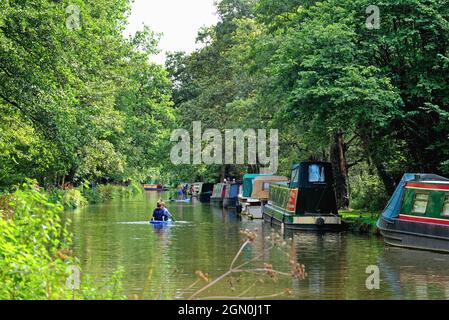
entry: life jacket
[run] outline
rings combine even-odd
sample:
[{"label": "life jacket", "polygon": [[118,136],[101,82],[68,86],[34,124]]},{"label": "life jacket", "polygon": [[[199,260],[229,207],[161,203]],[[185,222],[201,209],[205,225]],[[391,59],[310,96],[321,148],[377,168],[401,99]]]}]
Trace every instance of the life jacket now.
[{"label": "life jacket", "polygon": [[155,208],[153,212],[153,216],[154,220],[158,221],[162,221],[167,220],[167,216],[164,209],[162,208]]}]

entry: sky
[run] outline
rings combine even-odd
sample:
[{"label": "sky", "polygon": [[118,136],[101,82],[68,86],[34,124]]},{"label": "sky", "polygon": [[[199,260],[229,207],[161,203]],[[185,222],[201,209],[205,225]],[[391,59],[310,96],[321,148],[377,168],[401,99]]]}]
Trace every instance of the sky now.
[{"label": "sky", "polygon": [[133,34],[137,31],[142,30],[143,25],[147,25],[152,30],[158,33],[163,33],[158,47],[163,51],[160,54],[151,58],[152,61],[163,64],[165,61],[165,52],[176,51],[185,51],[189,53],[199,47],[194,43],[199,29],[204,26],[209,26],[215,24],[218,19],[214,5],[214,0],[134,0],[131,14],[128,20],[129,23],[124,34]]}]

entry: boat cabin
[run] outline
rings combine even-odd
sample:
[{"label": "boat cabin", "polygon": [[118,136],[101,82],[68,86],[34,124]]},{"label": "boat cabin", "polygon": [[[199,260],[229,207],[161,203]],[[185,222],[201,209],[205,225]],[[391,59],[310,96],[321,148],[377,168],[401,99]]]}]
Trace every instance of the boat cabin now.
[{"label": "boat cabin", "polygon": [[449,252],[449,179],[433,174],[418,174],[406,173],[401,180],[378,221],[377,225],[384,237],[384,241],[389,245],[428,250]]},{"label": "boat cabin", "polygon": [[299,229],[336,230],[340,230],[342,226],[341,219],[338,215],[334,185],[334,178],[331,164],[327,162],[311,162],[309,161],[294,165],[292,168],[290,181],[288,184],[272,183],[269,189],[268,203],[264,207],[264,219],[271,222],[285,224],[287,228]]},{"label": "boat cabin", "polygon": [[210,197],[211,204],[213,204],[221,206],[223,205],[223,200],[225,196],[227,187],[227,184],[225,183],[217,183],[219,184],[215,184],[213,190],[211,198]]},{"label": "boat cabin", "polygon": [[253,188],[254,179],[258,177],[265,176],[273,176],[270,174],[245,174],[243,177],[243,182],[242,186],[241,193],[239,193],[240,202],[246,202],[246,199],[251,197]]},{"label": "boat cabin", "polygon": [[199,198],[200,202],[205,203],[210,202],[210,198],[211,198],[214,186],[214,184],[212,183],[202,183],[201,188],[199,192]]},{"label": "boat cabin", "polygon": [[226,184],[226,189],[223,201],[223,207],[228,208],[236,208],[237,204],[238,194],[240,185],[243,183],[239,182],[230,182]]},{"label": "boat cabin", "polygon": [[272,183],[276,183],[286,185],[288,184],[289,180],[287,177],[283,176],[259,176],[254,179],[253,183],[252,192],[250,198],[251,199],[256,199],[262,201],[266,201],[268,200],[270,184]]}]

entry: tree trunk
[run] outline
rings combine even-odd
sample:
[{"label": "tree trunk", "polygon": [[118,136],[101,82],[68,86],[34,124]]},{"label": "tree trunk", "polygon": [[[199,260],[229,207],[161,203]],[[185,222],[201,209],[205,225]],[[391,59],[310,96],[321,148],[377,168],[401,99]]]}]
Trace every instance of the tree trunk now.
[{"label": "tree trunk", "polygon": [[330,161],[331,161],[334,173],[337,204],[339,209],[347,209],[349,206],[349,187],[348,166],[346,156],[346,145],[345,147],[343,132],[339,131],[333,135],[332,140],[330,154]]},{"label": "tree trunk", "polygon": [[379,156],[377,156],[376,150],[374,150],[371,137],[363,130],[359,130],[359,135],[360,135],[363,147],[367,155],[374,165],[380,178],[381,179],[386,191],[390,197],[394,193],[395,189],[395,183],[394,179],[387,171]]}]

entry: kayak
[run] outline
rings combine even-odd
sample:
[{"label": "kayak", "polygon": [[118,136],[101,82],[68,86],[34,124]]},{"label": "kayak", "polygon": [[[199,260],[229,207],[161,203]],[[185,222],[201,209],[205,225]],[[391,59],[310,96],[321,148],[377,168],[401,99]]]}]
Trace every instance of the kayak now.
[{"label": "kayak", "polygon": [[171,202],[185,202],[186,203],[191,201],[190,197],[189,199],[180,200],[174,199],[170,199]]},{"label": "kayak", "polygon": [[170,220],[163,221],[153,220],[150,221],[150,224],[158,226],[164,225],[168,225],[174,222],[173,221],[173,220],[170,219]]}]

